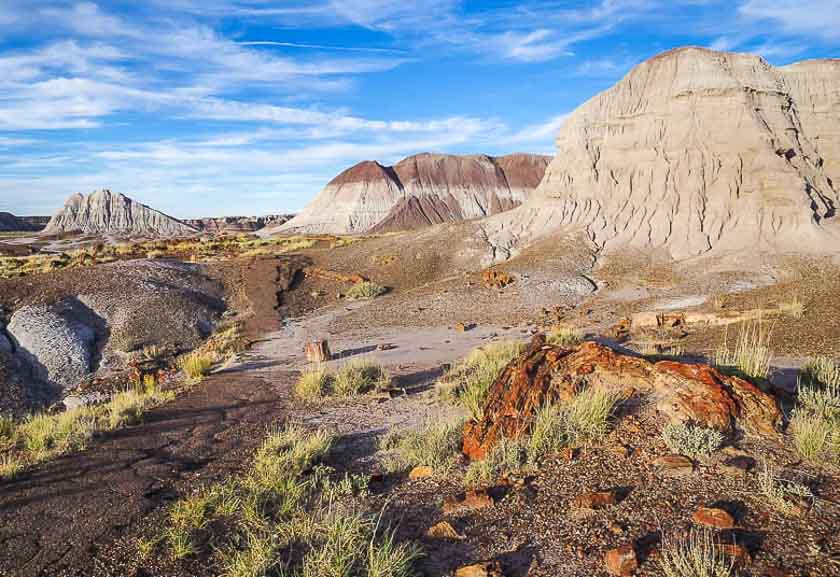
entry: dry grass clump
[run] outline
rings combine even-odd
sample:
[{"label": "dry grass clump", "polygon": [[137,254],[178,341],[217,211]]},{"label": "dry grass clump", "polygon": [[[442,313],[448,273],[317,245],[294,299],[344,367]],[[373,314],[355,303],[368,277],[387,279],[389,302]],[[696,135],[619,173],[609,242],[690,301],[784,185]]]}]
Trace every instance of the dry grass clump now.
[{"label": "dry grass clump", "polygon": [[790,424],[795,446],[801,455],[812,462],[822,462],[834,465],[840,465],[840,370],[833,360],[826,358],[818,358],[810,361],[801,368],[798,384],[798,398]]},{"label": "dry grass clump", "polygon": [[667,342],[644,341],[635,343],[634,342],[633,349],[640,354],[647,357],[651,356],[658,357],[680,357],[684,355],[685,351],[684,347],[678,344]]},{"label": "dry grass clump", "polygon": [[390,432],[380,441],[380,448],[386,451],[391,451],[393,455],[388,464],[390,470],[401,470],[417,466],[429,466],[439,473],[447,472],[454,466],[460,453],[463,430],[463,420],[459,420],[448,423],[429,424],[417,430]]},{"label": "dry grass clump", "polygon": [[340,396],[348,397],[374,391],[384,391],[391,387],[391,378],[386,369],[372,358],[363,357],[348,362],[341,366],[334,377],[333,386],[334,393]]},{"label": "dry grass clump", "polygon": [[765,381],[769,373],[771,353],[769,346],[770,330],[765,327],[760,318],[754,321],[742,324],[738,336],[733,348],[730,348],[728,341],[728,329],[722,344],[714,354],[714,364],[723,368],[734,369],[751,378]]},{"label": "dry grass clump", "polygon": [[714,536],[709,530],[692,528],[687,535],[675,538],[671,537],[666,537],[663,542],[658,560],[659,566],[666,577],[728,577],[734,574],[734,559],[726,555],[725,551],[715,543]]},{"label": "dry grass clump", "polygon": [[789,316],[795,319],[802,319],[807,311],[805,303],[797,296],[795,296],[787,301],[780,303],[778,308],[780,312]]},{"label": "dry grass clump", "polygon": [[344,363],[334,374],[321,366],[317,366],[302,373],[294,387],[295,396],[304,401],[313,402],[332,396],[351,397],[377,391],[387,391],[391,385],[391,377],[386,368],[374,359],[369,357],[362,357]]},{"label": "dry grass clump", "polygon": [[178,361],[178,366],[184,373],[191,382],[199,382],[205,378],[209,373],[215,361],[215,355],[207,352],[199,351],[195,351],[182,356]]},{"label": "dry grass clump", "polygon": [[332,389],[333,377],[324,367],[319,367],[304,372],[297,381],[294,386],[294,392],[296,397],[302,400],[311,402],[319,400],[329,395]]},{"label": "dry grass clump", "polygon": [[561,325],[559,326],[555,326],[551,331],[546,334],[546,343],[554,345],[569,348],[579,345],[583,341],[583,337],[581,333],[577,328]]},{"label": "dry grass clump", "polygon": [[346,291],[345,296],[348,300],[359,300],[374,299],[387,293],[388,289],[380,284],[370,281],[365,281],[354,284]]},{"label": "dry grass clump", "polygon": [[483,414],[484,407],[490,387],[502,370],[514,359],[519,356],[524,348],[524,343],[512,341],[506,341],[491,344],[475,349],[460,363],[451,369],[440,382],[440,390],[442,395],[459,402],[467,408],[474,420],[479,420]]},{"label": "dry grass clump", "polygon": [[810,488],[800,483],[786,479],[780,477],[777,471],[765,461],[762,468],[757,477],[758,491],[767,501],[772,507],[781,511],[786,512],[790,511],[793,506],[792,499],[813,499],[814,495]]},{"label": "dry grass clump", "polygon": [[468,484],[489,484],[500,476],[509,475],[526,465],[537,466],[547,457],[558,452],[565,447],[596,443],[605,436],[609,428],[609,422],[620,396],[609,390],[586,388],[568,402],[544,405],[536,415],[527,435],[515,440],[503,439],[493,448],[484,460],[471,463],[467,471],[466,480]]},{"label": "dry grass clump", "polygon": [[673,422],[666,425],[661,434],[666,444],[673,452],[693,457],[708,457],[722,446],[725,439],[722,433],[714,429],[688,423],[679,423]]},{"label": "dry grass clump", "polygon": [[0,477],[14,474],[26,466],[44,461],[65,454],[85,449],[96,432],[106,431],[139,423],[144,412],[175,397],[173,393],[160,391],[153,387],[149,389],[125,391],[117,394],[108,402],[98,406],[80,407],[57,414],[36,414],[18,423],[6,418],[0,420]]},{"label": "dry grass clump", "polygon": [[[244,474],[203,490],[176,503],[170,508],[168,525],[156,543],[163,544],[170,555],[179,558],[205,554],[214,556],[221,574],[230,577],[281,575],[305,577],[353,576],[370,577],[408,577],[413,574],[412,565],[420,552],[414,544],[397,542],[393,531],[381,527],[381,518],[359,511],[356,496],[367,485],[349,474],[337,482],[332,480],[333,470],[319,463],[331,449],[333,437],[322,431],[311,433],[295,425],[271,431],[253,457],[250,466]],[[147,553],[153,552],[154,547],[146,547]]]}]

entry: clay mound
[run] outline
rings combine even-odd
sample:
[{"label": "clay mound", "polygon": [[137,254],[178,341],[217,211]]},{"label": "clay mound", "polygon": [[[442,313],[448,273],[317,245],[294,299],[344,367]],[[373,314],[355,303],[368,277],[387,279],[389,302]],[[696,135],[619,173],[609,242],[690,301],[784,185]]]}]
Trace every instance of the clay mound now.
[{"label": "clay mound", "polygon": [[39,229],[36,226],[26,221],[26,219],[19,217],[7,212],[0,212],[0,232],[36,231]]},{"label": "clay mound", "polygon": [[522,207],[483,226],[500,255],[563,227],[580,227],[598,247],[607,251],[628,247],[647,249],[662,247],[677,259],[716,250],[837,251],[838,229],[835,223],[840,171],[840,109],[837,95],[840,90],[840,65],[835,61],[811,61],[776,69],[758,56],[717,52],[696,47],[669,51],[637,66],[619,83],[585,103],[570,116],[556,137],[557,153],[537,190]]},{"label": "clay mound", "polygon": [[465,426],[463,450],[471,458],[480,460],[501,437],[516,438],[526,432],[534,416],[544,403],[571,399],[583,385],[617,391],[625,398],[640,394],[654,403],[658,411],[675,421],[698,424],[730,434],[737,431],[758,434],[772,434],[778,430],[782,415],[775,398],[744,379],[726,375],[707,365],[668,361],[652,362],[642,358],[619,353],[605,346],[589,341],[572,350],[546,344],[544,336],[538,334],[520,356],[509,364],[492,384],[482,421],[469,423]]},{"label": "clay mound", "polygon": [[114,193],[108,190],[100,190],[89,195],[75,194],[68,198],[63,208],[54,215],[42,233],[48,235],[67,233],[112,234],[135,236],[174,236],[195,234],[197,230],[174,218],[154,210],[119,193]]},{"label": "clay mound", "polygon": [[521,204],[541,180],[550,159],[544,156],[517,154],[496,158],[483,155],[459,156],[427,153],[409,157],[390,167],[371,161],[362,162],[341,173],[297,216],[282,226],[270,229],[268,233],[346,234],[411,229],[440,223],[479,218],[509,210]]}]

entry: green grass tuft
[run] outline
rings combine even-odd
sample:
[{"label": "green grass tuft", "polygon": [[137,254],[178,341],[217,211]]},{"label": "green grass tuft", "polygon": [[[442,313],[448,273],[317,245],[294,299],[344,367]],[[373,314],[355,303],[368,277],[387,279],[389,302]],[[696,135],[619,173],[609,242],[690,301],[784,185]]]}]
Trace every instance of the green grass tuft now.
[{"label": "green grass tuft", "polygon": [[372,281],[364,281],[355,284],[345,292],[345,297],[349,300],[361,300],[374,299],[387,293],[387,288]]},{"label": "green grass tuft", "polygon": [[333,381],[333,389],[337,395],[345,397],[353,396],[373,391],[384,391],[390,388],[391,382],[390,376],[385,368],[372,358],[360,358],[349,361],[340,367]]},{"label": "green grass tuft", "polygon": [[431,467],[437,472],[445,472],[451,469],[455,463],[460,452],[463,430],[463,420],[450,423],[443,423],[433,424],[421,429],[389,433],[382,440],[379,447],[385,450],[394,452],[395,457],[390,464],[392,469],[403,469],[418,466],[426,466]]}]

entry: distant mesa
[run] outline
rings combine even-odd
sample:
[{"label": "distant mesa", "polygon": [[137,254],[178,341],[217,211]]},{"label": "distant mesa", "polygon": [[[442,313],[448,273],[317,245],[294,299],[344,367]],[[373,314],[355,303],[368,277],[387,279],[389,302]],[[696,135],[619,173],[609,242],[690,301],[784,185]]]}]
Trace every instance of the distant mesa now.
[{"label": "distant mesa", "polygon": [[394,166],[384,166],[374,161],[365,161],[346,170],[333,179],[313,201],[297,216],[281,226],[268,229],[270,233],[310,233],[349,234],[411,229],[440,223],[479,218],[500,213],[520,205],[539,184],[551,158],[542,155],[516,154],[494,158],[484,155],[463,156],[425,153],[403,159]]},{"label": "distant mesa", "polygon": [[0,232],[36,232],[44,228],[46,223],[41,219],[44,217],[19,217],[7,212],[0,212]]},{"label": "distant mesa", "polygon": [[294,217],[292,214],[277,214],[257,217],[253,216],[212,217],[195,219],[184,219],[184,223],[194,228],[203,233],[222,234],[229,233],[249,233],[258,231],[266,227],[271,227],[280,226]]},{"label": "distant mesa", "polygon": [[52,217],[42,234],[49,235],[72,233],[99,234],[110,234],[132,236],[175,236],[195,234],[197,229],[183,222],[135,201],[122,194],[103,189],[87,195],[75,194],[69,197],[62,208]]},{"label": "distant mesa", "polygon": [[840,194],[840,60],[813,60],[776,68],[757,55],[718,52],[701,48],[689,47],[669,51],[640,64],[613,87],[589,100],[570,115],[556,136],[557,152],[538,188],[520,208],[480,223],[482,237],[490,243],[495,261],[507,258],[529,243],[562,230],[581,229],[601,252],[632,248],[645,250],[662,249],[678,260],[714,251],[754,251],[815,253],[840,252],[840,234],[837,211]]}]

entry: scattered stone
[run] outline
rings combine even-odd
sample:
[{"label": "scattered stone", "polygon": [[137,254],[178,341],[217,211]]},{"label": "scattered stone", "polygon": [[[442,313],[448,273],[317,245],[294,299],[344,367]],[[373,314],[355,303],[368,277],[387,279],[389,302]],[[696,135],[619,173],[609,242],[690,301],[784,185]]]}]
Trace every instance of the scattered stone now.
[{"label": "scattered stone", "polygon": [[409,473],[409,479],[415,480],[418,479],[432,477],[434,472],[433,468],[428,466],[424,466],[415,466]]},{"label": "scattered stone", "polygon": [[579,495],[573,500],[573,506],[578,509],[599,510],[607,507],[616,504],[617,500],[617,495],[615,491],[608,491],[590,492]]},{"label": "scattered stone", "polygon": [[385,343],[377,345],[377,350],[382,351],[387,351],[396,349],[397,347],[396,345],[389,343]]},{"label": "scattered stone", "polygon": [[614,575],[626,577],[632,575],[638,567],[638,562],[633,544],[626,544],[607,552],[604,559],[607,570]]},{"label": "scattered stone", "polygon": [[493,506],[494,500],[485,489],[479,489],[477,490],[469,490],[464,494],[447,498],[444,500],[443,509],[444,513],[448,514],[481,509]]},{"label": "scattered stone", "polygon": [[652,462],[659,470],[668,476],[677,477],[691,475],[694,471],[694,465],[691,459],[682,455],[674,454],[667,454],[656,459]]},{"label": "scattered stone", "polygon": [[476,323],[462,323],[460,322],[455,325],[455,330],[462,333],[467,332],[472,330],[476,327]]},{"label": "scattered stone", "polygon": [[743,567],[751,563],[752,559],[750,553],[744,546],[733,543],[720,543],[718,546],[719,550],[725,555],[732,558],[736,566]]},{"label": "scattered stone", "polygon": [[626,529],[622,525],[617,522],[613,521],[608,526],[609,531],[615,535],[620,535],[624,533]]},{"label": "scattered stone", "polygon": [[486,269],[482,275],[482,279],[486,287],[501,289],[513,283],[514,279],[509,273],[494,269]]},{"label": "scattered stone", "polygon": [[455,577],[505,577],[502,571],[501,564],[497,561],[486,561],[462,567],[455,571]]},{"label": "scattered stone", "polygon": [[577,448],[571,447],[564,447],[560,452],[560,458],[567,462],[572,462],[577,458],[579,451]]},{"label": "scattered stone", "polygon": [[308,362],[313,363],[321,363],[329,361],[332,357],[328,343],[325,339],[321,341],[313,341],[306,343],[304,348],[306,356]]},{"label": "scattered stone", "polygon": [[696,524],[719,529],[733,529],[736,525],[735,520],[731,514],[723,509],[711,507],[701,507],[693,514],[692,519]]},{"label": "scattered stone", "polygon": [[426,535],[431,538],[438,539],[463,539],[463,536],[459,535],[453,526],[447,521],[442,521],[432,526],[426,531]]},{"label": "scattered stone", "polygon": [[757,460],[749,456],[736,456],[728,459],[719,465],[719,469],[726,474],[734,476],[741,476],[745,475],[754,469]]}]

